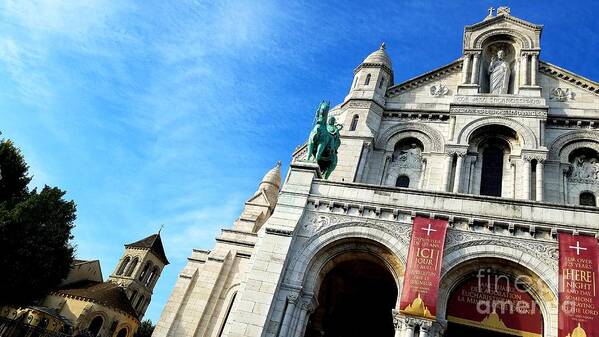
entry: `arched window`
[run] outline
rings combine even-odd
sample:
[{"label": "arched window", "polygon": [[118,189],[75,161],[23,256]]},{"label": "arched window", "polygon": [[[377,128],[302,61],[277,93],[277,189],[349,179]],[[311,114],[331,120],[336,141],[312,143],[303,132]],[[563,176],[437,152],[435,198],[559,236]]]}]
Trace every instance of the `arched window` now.
[{"label": "arched window", "polygon": [[148,278],[146,282],[146,286],[149,287],[151,286],[157,277],[158,275],[158,267],[155,266],[152,270],[149,277]]},{"label": "arched window", "polygon": [[118,333],[116,337],[127,337],[127,332],[128,332],[126,328],[122,328]]},{"label": "arched window", "polygon": [[91,322],[88,328],[88,330],[91,336],[97,336],[102,327],[104,321],[102,317],[100,316],[96,316]]},{"label": "arched window", "polygon": [[354,78],[352,86],[352,88],[355,88],[358,82],[358,76],[357,74]]},{"label": "arched window", "polygon": [[124,271],[126,267],[130,261],[130,257],[126,257],[121,263],[121,264],[117,270],[116,275],[121,275]]},{"label": "arched window", "polygon": [[408,176],[404,175],[400,175],[397,179],[396,183],[396,187],[405,187],[405,188],[409,187],[410,180]]},{"label": "arched window", "polygon": [[139,311],[141,309],[141,305],[142,305],[145,299],[146,298],[142,295],[141,295],[138,300],[134,307],[135,309]]},{"label": "arched window", "polygon": [[141,273],[140,272],[139,280],[143,282],[144,281],[144,277],[147,276],[148,272],[152,265],[153,264],[149,261],[147,261]]},{"label": "arched window", "polygon": [[380,89],[382,88],[385,81],[385,77],[383,77],[385,76],[381,77],[381,79],[379,83],[379,89]]},{"label": "arched window", "polygon": [[228,319],[233,305],[236,298],[237,292],[235,292],[232,296],[231,300],[230,301],[223,321],[220,328],[219,332],[218,337],[221,337],[223,333],[224,328]]},{"label": "arched window", "polygon": [[364,84],[365,85],[369,85],[371,78],[371,74],[367,74]]},{"label": "arched window", "polygon": [[130,299],[130,303],[133,303],[137,295],[138,291],[136,290],[134,290],[131,295],[129,299]]},{"label": "arched window", "polygon": [[131,276],[135,269],[139,261],[137,257],[135,258],[134,258],[130,265],[127,269],[125,276]]},{"label": "arched window", "polygon": [[502,193],[503,163],[504,152],[501,148],[492,145],[484,149],[483,156],[481,177],[480,192],[481,195],[494,196],[500,197]]},{"label": "arched window", "polygon": [[350,126],[350,130],[348,131],[355,131],[357,127],[359,119],[359,117],[358,115],[354,115]]},{"label": "arched window", "polygon": [[580,205],[587,206],[596,206],[596,199],[594,194],[590,192],[582,192],[579,197],[579,201]]}]

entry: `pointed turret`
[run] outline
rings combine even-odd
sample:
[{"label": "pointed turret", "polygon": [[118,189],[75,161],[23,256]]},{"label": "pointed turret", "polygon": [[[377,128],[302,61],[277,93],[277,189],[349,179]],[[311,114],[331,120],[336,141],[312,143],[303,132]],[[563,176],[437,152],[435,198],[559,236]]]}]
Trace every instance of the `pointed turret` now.
[{"label": "pointed turret", "polygon": [[279,161],[274,167],[265,174],[257,190],[251,198],[246,201],[244,209],[242,213],[235,223],[235,229],[243,231],[256,232],[268,218],[272,213],[277,202],[281,183],[281,162]]},{"label": "pointed turret", "polygon": [[357,99],[372,99],[384,106],[384,97],[387,88],[393,84],[393,78],[392,63],[386,51],[385,43],[382,43],[378,49],[367,56],[364,60],[354,71],[354,79],[349,94],[346,98],[346,100],[354,98]]}]

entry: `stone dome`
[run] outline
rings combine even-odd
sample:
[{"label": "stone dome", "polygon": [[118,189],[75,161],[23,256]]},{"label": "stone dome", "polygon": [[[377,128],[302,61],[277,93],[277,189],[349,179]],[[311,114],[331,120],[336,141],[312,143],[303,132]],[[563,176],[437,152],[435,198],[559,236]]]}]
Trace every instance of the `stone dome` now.
[{"label": "stone dome", "polygon": [[281,162],[279,161],[271,170],[267,172],[262,180],[262,183],[266,183],[274,185],[277,189],[280,187],[281,183]]},{"label": "stone dome", "polygon": [[370,54],[368,57],[367,56],[363,62],[364,63],[370,63],[381,64],[386,66],[390,69],[392,69],[392,64],[390,59],[388,55],[385,50],[385,43],[382,43],[379,49]]}]

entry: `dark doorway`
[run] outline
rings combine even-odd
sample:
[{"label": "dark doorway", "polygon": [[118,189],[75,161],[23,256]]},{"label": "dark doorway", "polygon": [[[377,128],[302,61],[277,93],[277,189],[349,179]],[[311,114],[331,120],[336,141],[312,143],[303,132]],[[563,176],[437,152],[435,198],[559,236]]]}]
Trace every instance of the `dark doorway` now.
[{"label": "dark doorway", "polygon": [[319,306],[310,317],[305,336],[310,337],[353,337],[363,336],[394,337],[394,330],[392,315],[392,310],[395,306],[397,298],[397,288],[393,277],[386,267],[374,261],[362,259],[340,262],[325,277],[320,289],[318,298]]},{"label": "dark doorway", "polygon": [[483,163],[481,177],[480,194],[483,195],[500,197],[502,190],[503,166],[503,161],[504,153],[502,149],[496,146],[488,146],[483,153]]},{"label": "dark doorway", "polygon": [[455,323],[449,322],[448,325],[447,330],[444,336],[447,337],[462,337],[466,336],[487,337],[513,337],[514,335],[507,334],[488,330],[477,328]]}]

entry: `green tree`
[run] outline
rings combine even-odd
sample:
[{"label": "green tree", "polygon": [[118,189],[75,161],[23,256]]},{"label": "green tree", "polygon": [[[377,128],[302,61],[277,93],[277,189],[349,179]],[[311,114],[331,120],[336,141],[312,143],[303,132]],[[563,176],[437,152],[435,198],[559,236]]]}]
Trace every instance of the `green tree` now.
[{"label": "green tree", "polygon": [[134,336],[135,337],[149,337],[151,336],[153,332],[155,327],[152,323],[150,319],[145,319],[147,320],[142,321],[137,331]]},{"label": "green tree", "polygon": [[56,187],[46,186],[40,190],[27,188],[31,178],[28,172],[28,167],[20,150],[10,140],[1,140],[0,145],[0,269],[0,303],[27,304],[42,297],[58,286],[61,280],[68,274],[73,258],[74,249],[69,242],[72,238],[71,232],[76,216],[76,203],[64,199],[65,192]]}]

